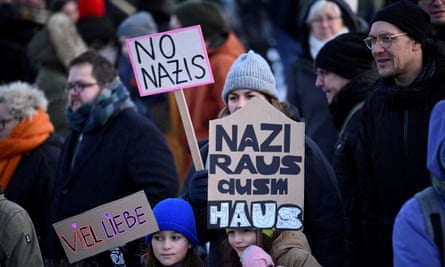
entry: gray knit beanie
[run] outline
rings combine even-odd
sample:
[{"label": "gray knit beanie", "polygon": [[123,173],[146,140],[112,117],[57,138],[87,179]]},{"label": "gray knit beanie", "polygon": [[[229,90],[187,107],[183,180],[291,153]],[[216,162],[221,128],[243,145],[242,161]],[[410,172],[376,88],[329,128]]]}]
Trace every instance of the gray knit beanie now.
[{"label": "gray knit beanie", "polygon": [[224,87],[222,93],[222,98],[226,105],[229,93],[237,89],[249,89],[261,92],[267,90],[273,95],[278,98],[278,92],[276,88],[276,81],[268,62],[260,55],[251,50],[247,53],[241,54],[235,61],[231,67],[226,78]]},{"label": "gray knit beanie", "polygon": [[140,11],[128,17],[123,21],[121,23],[118,27],[117,32],[118,37],[124,36],[128,38],[132,38],[140,36],[149,35],[158,32],[158,28],[157,24],[152,16],[149,12],[144,11]]}]

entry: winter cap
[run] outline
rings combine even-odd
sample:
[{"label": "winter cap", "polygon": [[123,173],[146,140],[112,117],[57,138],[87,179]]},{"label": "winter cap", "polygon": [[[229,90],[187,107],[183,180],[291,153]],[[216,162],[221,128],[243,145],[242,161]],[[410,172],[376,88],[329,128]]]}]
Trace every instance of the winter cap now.
[{"label": "winter cap", "polygon": [[233,63],[227,75],[222,93],[222,99],[227,104],[228,94],[237,89],[249,89],[261,92],[268,91],[278,98],[278,92],[276,88],[276,83],[274,75],[267,61],[260,55],[251,50],[248,52],[240,55]]},{"label": "winter cap", "polygon": [[160,231],[166,230],[169,231],[175,231],[180,233],[184,235],[190,242],[195,248],[199,243],[198,238],[194,214],[192,208],[189,203],[181,198],[168,198],[161,201],[153,208],[153,212],[158,224]]},{"label": "winter cap", "polygon": [[173,13],[178,19],[182,26],[185,27],[197,25],[201,25],[202,32],[205,40],[208,41],[214,36],[225,31],[227,25],[224,18],[222,13],[218,5],[214,3],[207,1],[188,0],[179,4],[174,8]]},{"label": "winter cap", "polygon": [[441,181],[445,181],[445,100],[440,100],[442,101],[437,102],[432,111],[430,116],[429,125],[428,139],[427,162],[427,167],[430,172]]},{"label": "winter cap", "polygon": [[145,11],[140,11],[128,17],[123,21],[121,23],[118,27],[117,31],[117,35],[120,37],[124,36],[130,38],[156,33],[158,32],[158,28],[157,24],[152,16],[149,12]]},{"label": "winter cap", "polygon": [[317,56],[314,63],[315,67],[323,69],[336,74],[347,79],[351,79],[372,68],[374,61],[372,54],[363,41],[363,39],[367,37],[367,34],[355,32],[357,33],[347,33],[340,35],[329,41],[322,47]]},{"label": "winter cap", "polygon": [[431,28],[430,19],[429,15],[417,5],[409,1],[405,0],[401,0],[393,3],[385,7],[378,12],[376,14],[372,20],[371,24],[377,21],[385,21],[394,25],[404,32],[406,32],[409,36],[415,40],[421,42],[423,46],[431,32]]},{"label": "winter cap", "polygon": [[81,19],[91,17],[102,17],[106,15],[106,8],[105,1],[103,0],[78,0],[79,19]]}]

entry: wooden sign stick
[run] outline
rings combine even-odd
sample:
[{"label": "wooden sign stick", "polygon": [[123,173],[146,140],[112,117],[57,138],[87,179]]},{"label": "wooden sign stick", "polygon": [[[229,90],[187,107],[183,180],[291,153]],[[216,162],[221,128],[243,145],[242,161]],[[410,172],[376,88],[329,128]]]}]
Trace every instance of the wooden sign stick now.
[{"label": "wooden sign stick", "polygon": [[189,146],[191,153],[194,166],[196,171],[205,169],[204,167],[199,148],[194,129],[191,120],[188,108],[183,91],[184,90],[174,90],[176,100],[181,118]]}]

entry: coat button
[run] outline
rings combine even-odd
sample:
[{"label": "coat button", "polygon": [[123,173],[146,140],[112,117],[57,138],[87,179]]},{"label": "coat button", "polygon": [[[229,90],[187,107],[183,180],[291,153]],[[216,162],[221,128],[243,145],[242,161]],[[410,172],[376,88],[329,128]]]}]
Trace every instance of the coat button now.
[{"label": "coat button", "polygon": [[62,195],[67,195],[68,193],[68,189],[63,189],[61,192]]}]

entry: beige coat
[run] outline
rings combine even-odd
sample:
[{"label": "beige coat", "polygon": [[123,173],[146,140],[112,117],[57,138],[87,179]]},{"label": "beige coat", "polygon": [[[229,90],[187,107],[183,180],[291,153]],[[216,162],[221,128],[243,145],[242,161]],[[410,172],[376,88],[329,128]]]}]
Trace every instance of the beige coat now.
[{"label": "beige coat", "polygon": [[281,265],[287,267],[322,267],[313,256],[306,237],[303,232],[299,231],[282,231],[277,238],[274,239],[272,244],[271,255],[276,265]]}]

